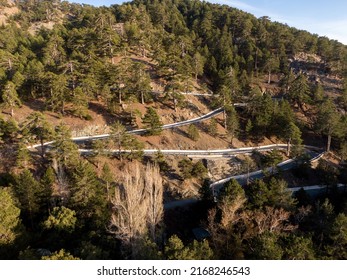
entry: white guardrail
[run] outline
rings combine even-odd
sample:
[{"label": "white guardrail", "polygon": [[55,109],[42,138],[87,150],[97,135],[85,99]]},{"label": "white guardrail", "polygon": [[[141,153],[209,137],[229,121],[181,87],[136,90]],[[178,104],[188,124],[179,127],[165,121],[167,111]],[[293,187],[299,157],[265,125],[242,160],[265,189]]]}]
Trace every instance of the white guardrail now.
[{"label": "white guardrail", "polygon": [[[205,156],[227,156],[241,154],[251,153],[254,151],[270,151],[275,149],[278,150],[286,150],[289,146],[286,144],[274,144],[255,147],[248,147],[232,149],[202,150],[171,150],[149,149],[143,150],[144,154],[151,155],[160,152],[167,155]],[[195,118],[171,124],[167,124],[162,126],[163,129],[169,129],[203,121],[211,118],[223,112],[225,108],[221,107],[202,116]],[[232,176],[228,177],[215,182],[210,185],[212,187],[223,184],[233,179],[239,180],[244,179],[262,174],[262,169],[251,173]],[[110,137],[110,134],[102,134],[98,135],[77,137],[70,138],[75,142],[80,142],[94,140],[105,139]],[[54,141],[44,142],[43,145],[39,144],[32,145],[27,147],[29,149],[34,149],[43,146],[48,146],[54,143]],[[115,150],[105,150],[109,153],[126,153],[137,152],[133,150]],[[130,134],[140,134],[145,133],[148,129],[139,129],[126,132]],[[90,149],[79,149],[80,154],[92,154],[94,150]],[[276,166],[281,167],[290,164],[295,160],[289,159]],[[314,146],[308,146],[306,145],[304,149],[316,151],[321,151],[321,149]],[[323,155],[325,153],[320,153],[309,161],[313,162],[319,160]],[[242,107],[247,106],[247,103],[234,103],[234,107]],[[273,168],[268,168],[267,171],[271,172]]]},{"label": "white guardrail", "polygon": [[[175,123],[171,124],[167,124],[162,126],[162,129],[169,129],[173,128],[187,125],[205,120],[207,120],[217,115],[221,114],[224,110],[223,108],[219,108],[217,109],[212,111],[202,116],[195,118]],[[92,140],[99,140],[108,138],[112,135],[108,134],[99,134],[101,135],[83,136],[70,138],[75,142],[80,142]],[[142,134],[149,130],[147,129],[137,129],[135,130],[127,131],[127,133],[132,134]],[[34,149],[42,146],[40,145],[42,144],[37,144],[26,147],[29,149]],[[43,146],[48,146],[55,142],[54,141],[51,141],[43,143]]]},{"label": "white guardrail", "polygon": [[[210,119],[211,118],[220,114],[224,111],[224,107],[221,107],[199,117],[179,122],[170,124],[163,125],[161,129],[170,129],[195,123]],[[101,135],[84,136],[78,137],[74,137],[71,139],[75,142],[81,142],[91,140],[99,140],[108,138],[112,135],[108,134],[99,134]],[[148,129],[137,129],[135,130],[127,131],[127,133],[132,134],[139,135],[137,134],[142,134],[148,131]],[[34,149],[42,146],[40,145],[42,144],[37,144],[26,147],[29,149]],[[234,103],[235,108],[236,107],[243,107],[247,105],[246,103]],[[43,143],[43,146],[48,146],[55,142],[54,141],[51,141]]]},{"label": "white guardrail", "polygon": [[[164,150],[158,149],[144,149],[142,153],[149,155],[154,154],[160,152],[167,155],[203,155],[232,155],[250,153],[254,151],[270,151],[275,149],[280,150],[287,150],[287,144],[273,144],[271,145],[252,147],[239,148],[229,149],[203,150],[170,150],[162,149]],[[130,153],[135,151],[133,150],[123,150],[114,149],[110,150],[106,150],[106,152],[111,153]],[[94,151],[91,149],[79,149],[80,152],[88,154]]]},{"label": "white guardrail", "polygon": [[[268,168],[264,170],[259,170],[252,172],[249,173],[232,176],[216,181],[209,186],[212,188],[218,186],[220,186],[233,179],[238,180],[246,180],[249,178],[257,176],[263,174],[265,170],[265,172],[277,172],[271,167]],[[287,160],[282,162],[277,165],[278,168],[285,167],[283,166],[293,164],[295,163],[295,159],[289,159]],[[310,160],[311,164],[312,163],[317,161],[324,156],[325,152],[321,152]],[[312,148],[312,147],[313,146],[303,146],[307,149]],[[313,147],[316,150],[319,150],[319,148],[315,147]]]}]

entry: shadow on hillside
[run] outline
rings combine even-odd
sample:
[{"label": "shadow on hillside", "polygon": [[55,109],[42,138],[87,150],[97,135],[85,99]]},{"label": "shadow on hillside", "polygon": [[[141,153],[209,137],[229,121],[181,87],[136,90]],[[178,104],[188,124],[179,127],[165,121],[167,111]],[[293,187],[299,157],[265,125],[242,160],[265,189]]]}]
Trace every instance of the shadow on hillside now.
[{"label": "shadow on hillside", "polygon": [[115,122],[115,120],[119,120],[121,118],[120,115],[116,114],[111,114],[107,109],[106,111],[105,107],[98,103],[92,102],[90,102],[89,105],[89,109],[98,115],[102,116],[102,117],[108,125],[109,125]]},{"label": "shadow on hillside", "polygon": [[38,99],[33,99],[35,100],[30,100],[23,103],[31,109],[37,112],[37,111],[45,114],[57,119],[60,119],[59,114],[53,112],[48,110],[46,104],[44,100]]},{"label": "shadow on hillside", "polygon": [[171,131],[179,135],[183,136],[187,138],[189,138],[189,137],[188,133],[183,130],[180,128],[177,127],[175,128],[170,129],[173,130]]},{"label": "shadow on hillside", "polygon": [[27,102],[25,102],[25,105],[29,107],[30,108],[35,111],[39,111],[42,112],[46,110],[46,106],[44,101],[39,99],[33,99],[35,100],[31,100]]},{"label": "shadow on hillside", "polygon": [[149,67],[154,67],[154,64],[150,62],[143,60],[135,58],[131,58],[131,60],[135,62],[144,64],[148,66]]}]

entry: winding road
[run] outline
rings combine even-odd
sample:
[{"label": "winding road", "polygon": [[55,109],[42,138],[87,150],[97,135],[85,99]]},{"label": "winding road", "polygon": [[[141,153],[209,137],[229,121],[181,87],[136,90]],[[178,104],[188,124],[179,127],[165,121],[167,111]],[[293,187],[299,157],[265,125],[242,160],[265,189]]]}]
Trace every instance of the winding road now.
[{"label": "winding road", "polygon": [[[192,124],[200,122],[206,120],[210,119],[222,113],[224,110],[223,108],[219,108],[217,109],[212,111],[206,114],[199,117],[179,122],[176,123],[163,125],[162,128],[163,130],[175,128]],[[82,142],[92,140],[100,140],[109,138],[112,135],[108,134],[101,134],[99,135],[85,136],[79,137],[75,137],[71,138],[72,141],[77,142]],[[127,131],[127,133],[136,135],[140,135],[145,133],[149,130],[147,129],[135,129],[137,130],[133,130]],[[26,147],[29,149],[41,148],[41,144],[37,144]],[[55,141],[44,142],[43,146],[47,146],[51,145]],[[235,107],[239,105],[237,104],[244,104],[242,103],[236,103]]]},{"label": "winding road", "polygon": [[[279,171],[279,170],[284,171],[289,170],[297,166],[297,163],[295,159],[289,159],[282,162],[277,165],[275,169],[271,167],[264,170],[260,170],[244,174],[237,175],[228,177],[214,182],[209,186],[217,191],[227,182],[233,179],[237,180],[241,185],[245,185],[249,180],[254,180],[263,178],[265,175],[265,173],[275,173]],[[310,162],[312,163],[317,161],[324,156],[325,152],[321,151],[319,152],[315,146],[316,151],[308,149],[313,147],[311,146],[304,146],[307,153],[310,157]]]},{"label": "winding road", "polygon": [[[201,122],[212,118],[224,112],[224,108],[220,106],[220,108],[214,110],[206,114],[199,117],[183,121],[170,124],[163,125],[162,128],[163,130],[176,128],[179,127],[188,125]],[[70,138],[75,142],[82,142],[90,140],[100,140],[109,138],[112,135],[108,134],[99,134],[101,135],[83,136]],[[133,130],[127,131],[127,133],[136,135],[140,135],[145,133],[149,130],[147,129],[137,129]],[[26,147],[29,149],[41,148],[41,144],[37,144]],[[236,107],[244,107],[248,104],[244,103],[234,103],[233,105]],[[51,145],[55,141],[44,142],[43,146],[47,146]]]},{"label": "winding road", "polygon": [[[264,152],[274,150],[287,150],[288,146],[287,144],[275,144],[271,145],[254,147],[248,147],[232,149],[200,150],[173,150],[147,149],[143,150],[145,155],[152,155],[160,152],[166,155],[180,155],[197,158],[198,157],[202,158],[214,156],[223,157],[228,157],[243,154],[250,154],[255,151]],[[245,184],[248,180],[252,180],[261,178],[265,175],[263,170],[259,170],[254,172],[232,176],[213,182],[210,187],[217,191],[227,182],[235,178],[240,184]],[[202,116],[195,118],[171,124],[167,124],[162,126],[163,129],[171,129],[196,123],[210,119],[224,112],[223,106]],[[310,161],[313,162],[321,158],[324,154],[320,148],[306,145],[304,147],[310,157]],[[293,168],[297,165],[295,159],[290,159],[278,164],[276,171],[271,168],[266,169],[265,172],[275,172],[278,170],[288,170]],[[80,142],[105,139],[110,137],[110,134],[102,134],[99,135],[76,137],[70,139],[75,142]],[[126,132],[130,134],[140,135],[148,131],[147,129],[137,129]],[[44,145],[38,144],[26,147],[29,149],[37,149],[43,146],[49,146],[55,141],[51,141],[43,144]],[[118,153],[131,153],[131,150],[108,150],[108,152],[117,154]],[[94,150],[88,149],[79,149],[80,154],[92,154]],[[234,107],[244,107],[248,105],[245,103],[234,103]]]}]

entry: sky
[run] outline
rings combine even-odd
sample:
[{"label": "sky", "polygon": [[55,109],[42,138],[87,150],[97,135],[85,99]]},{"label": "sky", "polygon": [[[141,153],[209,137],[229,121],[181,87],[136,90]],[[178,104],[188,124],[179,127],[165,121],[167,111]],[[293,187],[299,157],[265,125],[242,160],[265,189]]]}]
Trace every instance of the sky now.
[{"label": "sky", "polygon": [[[272,21],[276,21],[287,24],[292,27],[309,31],[309,32],[337,40],[347,45],[347,0],[208,0],[208,2],[224,4],[231,6],[250,13],[257,17],[268,16]],[[108,6],[112,4],[117,4],[130,1],[114,0],[106,0],[102,1],[92,0],[68,0],[70,2],[90,4],[96,6]]]}]

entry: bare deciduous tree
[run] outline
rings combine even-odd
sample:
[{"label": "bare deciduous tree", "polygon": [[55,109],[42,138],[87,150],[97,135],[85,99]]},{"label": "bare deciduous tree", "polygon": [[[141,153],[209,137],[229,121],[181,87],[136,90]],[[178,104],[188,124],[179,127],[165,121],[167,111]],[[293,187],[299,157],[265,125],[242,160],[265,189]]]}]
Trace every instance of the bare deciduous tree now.
[{"label": "bare deciduous tree", "polygon": [[265,209],[263,210],[247,211],[243,212],[243,220],[245,224],[252,227],[253,231],[251,230],[248,232],[252,232],[255,234],[261,234],[265,232],[276,232],[293,231],[296,227],[289,222],[289,218],[291,213],[281,208],[280,209],[276,209],[272,207],[265,207]]},{"label": "bare deciduous tree", "polygon": [[145,187],[147,192],[148,198],[147,221],[151,237],[153,241],[156,239],[156,229],[162,220],[163,216],[163,185],[162,178],[160,174],[159,167],[155,165],[147,164],[145,171]]},{"label": "bare deciduous tree", "polygon": [[230,227],[234,224],[238,222],[240,218],[238,211],[243,208],[244,205],[247,200],[246,199],[246,198],[240,195],[231,201],[225,197],[219,207],[222,213],[221,224],[222,227],[226,229]]},{"label": "bare deciduous tree", "polygon": [[218,253],[220,257],[230,258],[232,256],[239,256],[239,258],[242,258],[242,247],[239,238],[235,234],[235,227],[242,218],[242,212],[246,199],[243,195],[238,195],[233,199],[229,199],[225,197],[218,206],[221,215],[220,218],[216,208],[212,209],[209,211],[207,228],[211,236],[212,245]]},{"label": "bare deciduous tree", "polygon": [[161,222],[163,214],[163,194],[162,180],[157,166],[147,165],[144,171],[140,167],[138,162],[128,167],[123,176],[123,182],[118,189],[116,188],[114,196],[111,200],[113,207],[113,212],[110,224],[110,231],[116,235],[122,241],[124,245],[129,246],[133,259],[137,255],[141,238],[144,238],[149,228],[152,239],[155,240],[156,230],[157,225]]}]

